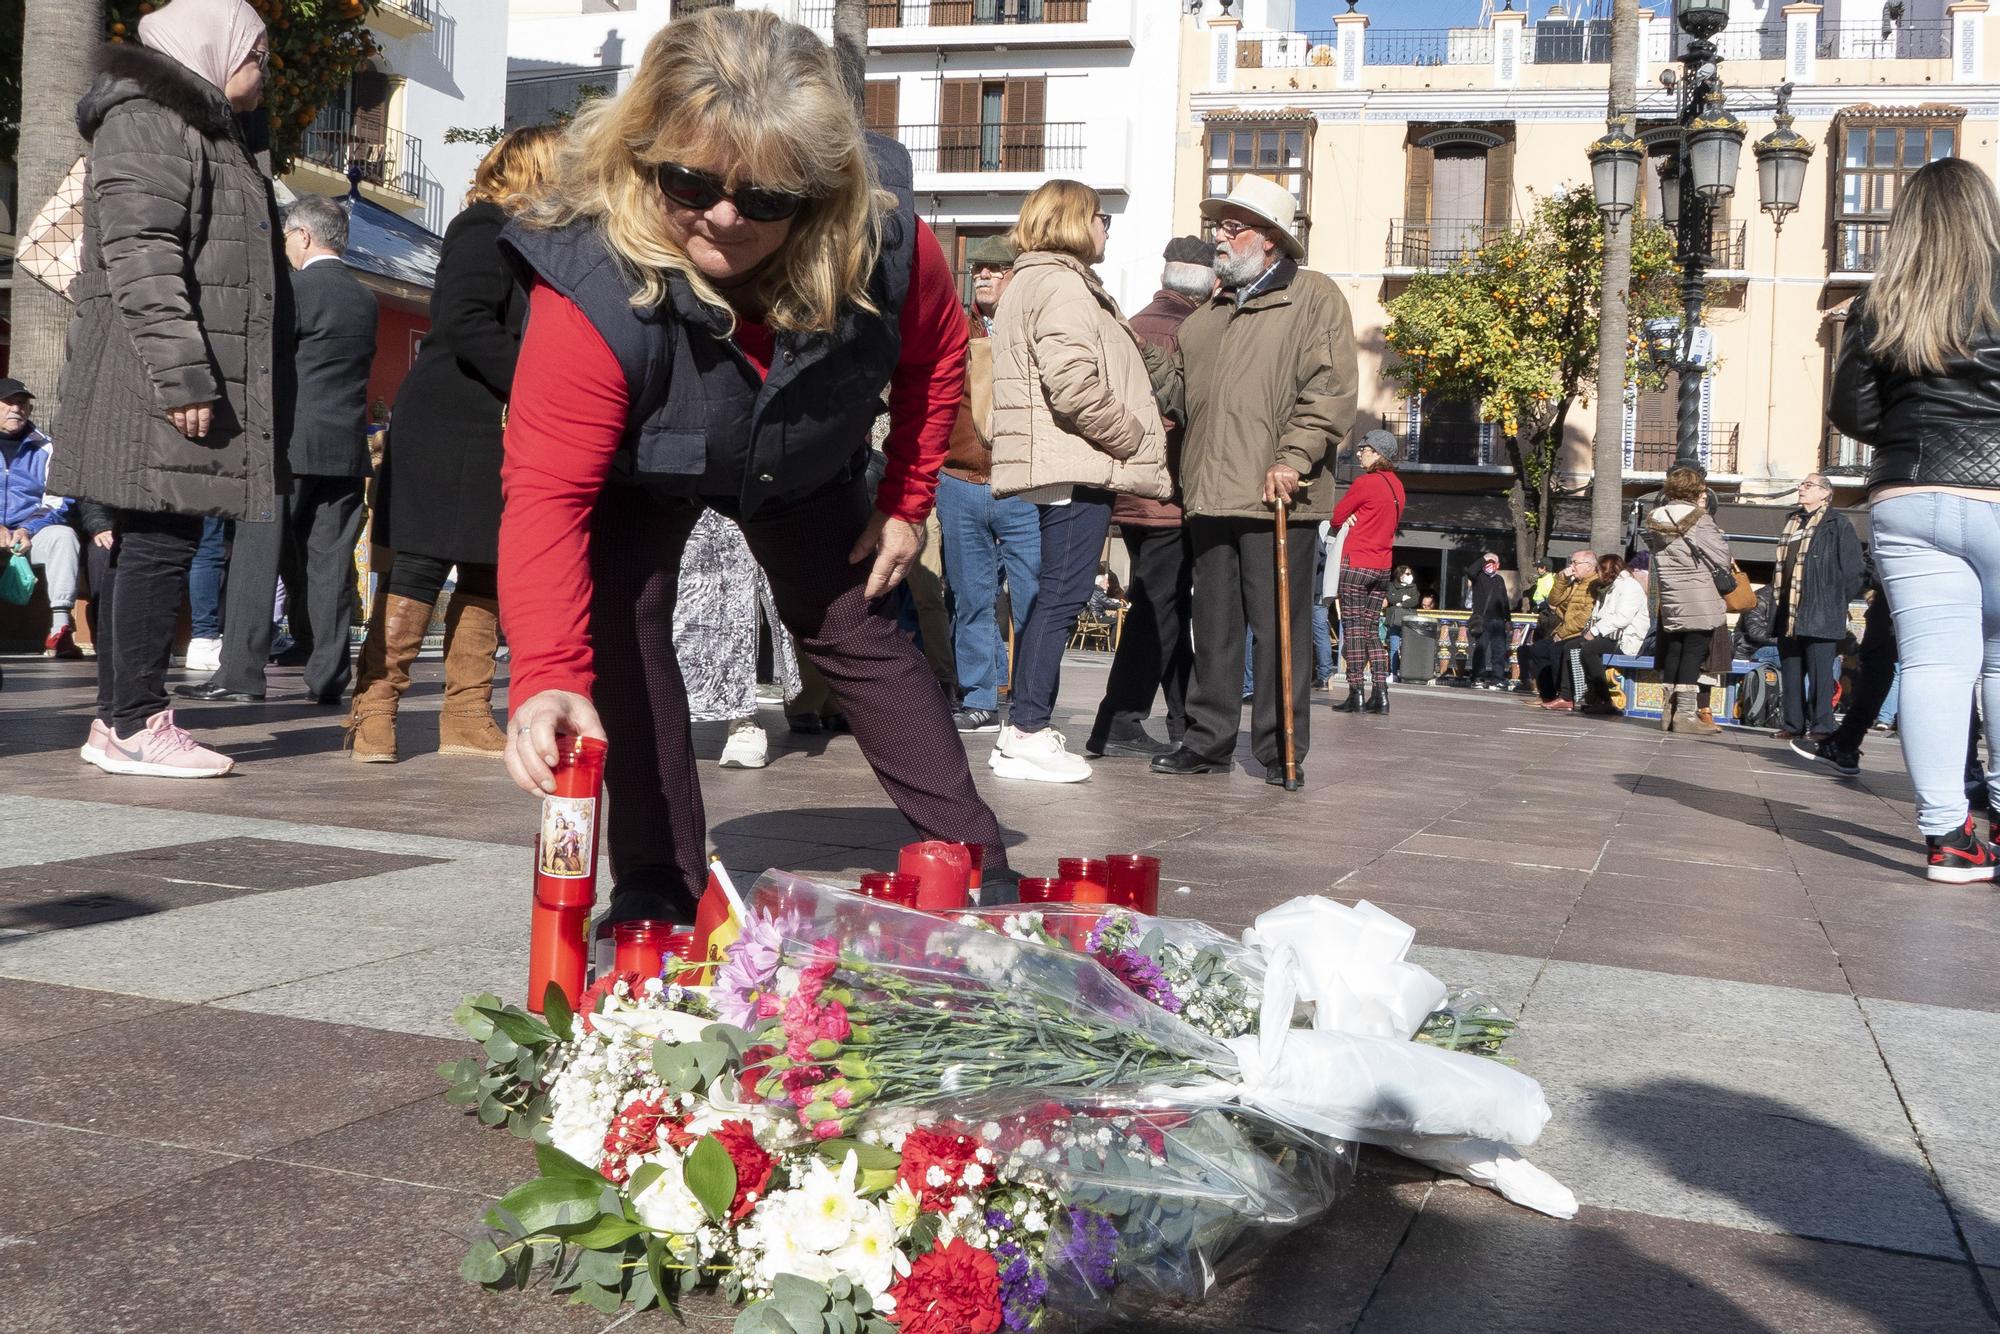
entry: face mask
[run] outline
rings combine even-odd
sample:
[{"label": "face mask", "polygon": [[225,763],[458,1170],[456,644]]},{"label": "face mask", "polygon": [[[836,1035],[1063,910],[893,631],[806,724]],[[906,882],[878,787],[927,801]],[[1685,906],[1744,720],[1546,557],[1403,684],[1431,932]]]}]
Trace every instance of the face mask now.
[{"label": "face mask", "polygon": [[1413,575],[1403,575],[1399,581],[1401,585],[1408,585],[1413,584],[1414,580]]}]

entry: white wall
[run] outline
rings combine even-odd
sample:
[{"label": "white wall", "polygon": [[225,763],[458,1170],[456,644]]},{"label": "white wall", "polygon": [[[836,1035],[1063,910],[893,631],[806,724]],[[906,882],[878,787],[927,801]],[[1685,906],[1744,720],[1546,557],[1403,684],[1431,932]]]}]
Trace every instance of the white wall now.
[{"label": "white wall", "polygon": [[506,27],[506,48],[514,74],[528,73],[543,65],[589,68],[638,64],[646,43],[670,18],[671,0],[626,0],[620,11],[581,13],[575,0],[569,0],[567,12],[551,13],[549,0],[514,0]]},{"label": "white wall", "polygon": [[440,232],[457,212],[485,148],[477,143],[446,144],[445,132],[452,127],[477,128],[500,125],[504,119],[507,36],[505,27],[496,21],[499,0],[435,0],[435,31],[399,39],[378,36],[387,70],[402,81],[400,117],[390,124],[423,141],[426,203],[425,225]]}]

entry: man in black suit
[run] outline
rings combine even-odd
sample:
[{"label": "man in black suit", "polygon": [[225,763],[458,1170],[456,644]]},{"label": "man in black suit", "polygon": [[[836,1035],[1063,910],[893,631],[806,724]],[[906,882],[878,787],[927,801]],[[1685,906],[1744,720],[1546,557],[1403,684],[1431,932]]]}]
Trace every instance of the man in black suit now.
[{"label": "man in black suit", "polygon": [[284,572],[295,639],[304,648],[306,694],[318,704],[338,705],[351,677],[350,633],[355,609],[354,552],[364,517],[364,489],[371,469],[366,440],[366,391],[376,344],[377,301],[340,259],[349,235],[347,212],[339,200],[306,194],[287,212],[285,237],[296,322],[296,396],[286,456],[294,481],[282,515],[271,523],[238,522],[229,567],[221,669],[205,683],[180,686],[176,693],[184,698],[213,701],[262,701],[276,581]]}]

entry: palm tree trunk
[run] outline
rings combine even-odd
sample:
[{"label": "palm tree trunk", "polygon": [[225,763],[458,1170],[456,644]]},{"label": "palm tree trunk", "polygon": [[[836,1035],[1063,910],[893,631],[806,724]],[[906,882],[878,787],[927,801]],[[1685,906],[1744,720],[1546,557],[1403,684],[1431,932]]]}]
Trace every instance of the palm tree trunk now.
[{"label": "palm tree trunk", "polygon": [[868,0],[835,0],[832,27],[833,45],[840,62],[843,79],[859,114],[865,114],[864,99],[866,46],[868,22]]},{"label": "palm tree trunk", "polygon": [[[104,42],[103,0],[26,0],[22,48],[22,111],[17,161],[20,226],[25,227],[52,194],[84,147],[75,129],[75,108],[92,78],[94,51]],[[10,375],[23,381],[37,396],[37,419],[45,426],[55,420],[65,340],[72,306],[25,273],[18,273],[12,289]]]},{"label": "palm tree trunk", "polygon": [[[1606,228],[1598,343],[1597,410],[1591,502],[1591,545],[1603,554],[1621,550],[1623,435],[1628,338],[1632,232],[1638,218],[1635,210],[1619,226]],[[1611,25],[1609,122],[1631,132],[1631,113],[1634,106],[1638,31],[1638,0],[1615,0]]]}]

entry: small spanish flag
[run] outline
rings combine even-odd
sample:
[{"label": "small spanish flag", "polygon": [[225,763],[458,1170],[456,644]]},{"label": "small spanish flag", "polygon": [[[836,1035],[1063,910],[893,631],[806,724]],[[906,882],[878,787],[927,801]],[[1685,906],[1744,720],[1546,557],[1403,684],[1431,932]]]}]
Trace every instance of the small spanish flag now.
[{"label": "small spanish flag", "polygon": [[712,857],[704,894],[699,902],[694,926],[695,956],[708,964],[700,980],[705,983],[713,981],[714,967],[723,961],[728,946],[740,936],[748,912],[719,858]]}]

